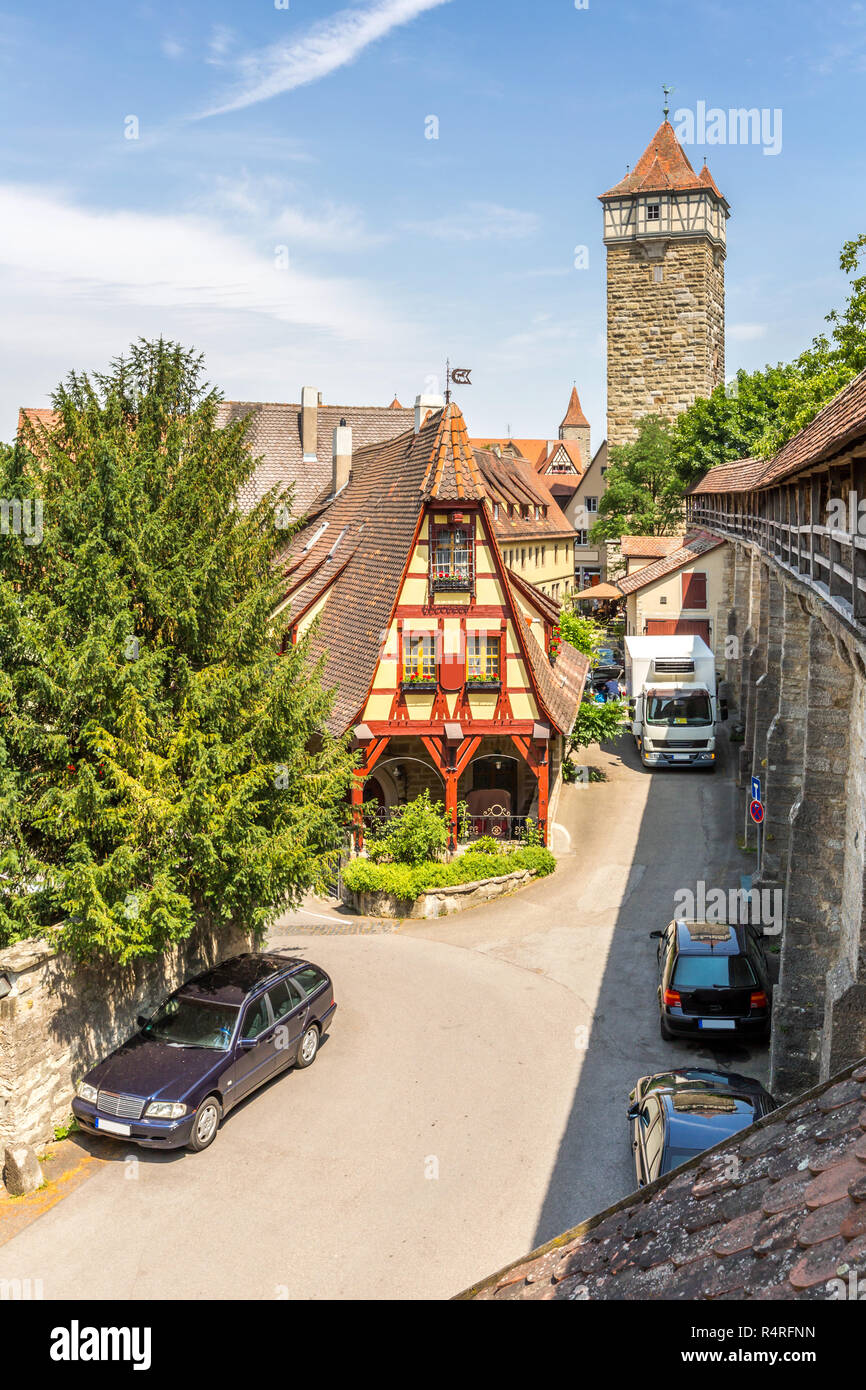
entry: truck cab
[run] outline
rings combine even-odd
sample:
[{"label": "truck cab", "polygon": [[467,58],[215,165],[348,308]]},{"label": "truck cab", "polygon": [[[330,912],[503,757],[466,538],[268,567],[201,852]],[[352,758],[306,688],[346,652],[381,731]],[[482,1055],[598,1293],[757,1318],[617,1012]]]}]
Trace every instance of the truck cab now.
[{"label": "truck cab", "polygon": [[727,711],[718,699],[714,655],[701,637],[693,636],[625,637],[626,685],[632,716],[631,727],[642,762],[647,767],[699,767],[714,771],[716,763],[716,722],[727,717]]}]

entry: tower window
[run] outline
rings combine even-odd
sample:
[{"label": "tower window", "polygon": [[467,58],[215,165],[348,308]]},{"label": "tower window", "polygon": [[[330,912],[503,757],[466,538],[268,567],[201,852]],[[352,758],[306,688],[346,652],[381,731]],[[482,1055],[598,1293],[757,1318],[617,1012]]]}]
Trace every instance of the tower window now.
[{"label": "tower window", "polygon": [[660,203],[649,203],[647,206],[647,221],[660,221]]}]

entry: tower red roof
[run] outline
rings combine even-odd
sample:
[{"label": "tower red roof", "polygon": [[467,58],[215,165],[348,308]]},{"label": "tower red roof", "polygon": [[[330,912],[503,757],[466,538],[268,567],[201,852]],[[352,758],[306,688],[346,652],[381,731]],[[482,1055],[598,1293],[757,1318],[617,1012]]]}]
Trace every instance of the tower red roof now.
[{"label": "tower red roof", "polygon": [[589,423],[585,416],[580,403],[576,387],[573,387],[566,415],[561,423],[560,429],[567,426],[576,427],[589,427]]},{"label": "tower red roof", "polygon": [[634,168],[617,185],[601,196],[601,200],[631,194],[660,191],[680,191],[708,188],[721,199],[721,195],[706,166],[696,174],[669,121],[665,119]]}]

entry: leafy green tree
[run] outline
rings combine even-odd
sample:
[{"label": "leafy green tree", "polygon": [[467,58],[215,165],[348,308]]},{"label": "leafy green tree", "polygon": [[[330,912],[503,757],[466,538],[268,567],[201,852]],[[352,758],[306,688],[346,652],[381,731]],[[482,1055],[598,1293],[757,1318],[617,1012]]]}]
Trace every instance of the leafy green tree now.
[{"label": "leafy green tree", "polygon": [[590,699],[584,699],[579,706],[575,723],[569,742],[570,752],[576,752],[593,744],[597,744],[618,739],[623,733],[628,711],[627,702],[614,700],[599,704]]},{"label": "leafy green tree", "polygon": [[678,417],[673,427],[672,452],[677,469],[686,487],[717,464],[745,457],[770,457],[801,429],[866,366],[866,274],[856,274],[866,245],[866,233],[844,244],[840,256],[840,267],[851,279],[845,308],[829,312],[830,333],[816,336],[811,345],[790,364],[778,364],[750,373],[741,370],[727,387],[718,387],[708,399],[699,399]]},{"label": "leafy green tree", "polygon": [[81,958],[154,956],[188,935],[196,924],[261,931],[272,916],[324,881],[342,840],[352,754],[325,731],[330,705],[302,642],[280,655],[281,629],[272,616],[281,593],[274,557],[287,540],[273,494],[245,516],[235,500],[254,467],[243,422],[217,428],[218,393],[203,382],[201,357],[172,343],[139,341],[104,374],[70,375],[53,396],[56,425],[27,427],[17,447],[3,461],[2,496],[42,503],[42,542],[17,533],[0,536],[0,944],[57,927],[58,944]]},{"label": "leafy green tree", "polygon": [[591,617],[581,615],[570,608],[563,607],[560,616],[560,631],[562,638],[591,660],[594,648],[604,640],[605,635],[603,627]]},{"label": "leafy green tree", "polygon": [[664,535],[676,530],[683,512],[683,483],[673,460],[671,431],[666,422],[656,415],[646,415],[639,420],[637,438],[629,444],[611,448],[605,481],[606,489],[598,508],[598,520],[591,529],[590,540],[594,542],[616,539],[624,534],[647,535]]}]

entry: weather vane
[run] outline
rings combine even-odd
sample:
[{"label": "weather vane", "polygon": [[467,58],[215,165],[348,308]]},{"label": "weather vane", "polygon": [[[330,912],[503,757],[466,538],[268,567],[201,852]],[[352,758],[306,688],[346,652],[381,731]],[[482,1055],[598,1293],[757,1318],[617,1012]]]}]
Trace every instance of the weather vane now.
[{"label": "weather vane", "polygon": [[674,88],[663,84],[663,89],[665,104],[664,103],[663,113],[666,121],[668,117],[670,109],[669,102],[669,95],[673,92]]},{"label": "weather vane", "polygon": [[460,368],[451,369],[449,359],[446,362],[446,386],[445,397],[446,403],[450,403],[451,397],[451,384],[471,386],[470,373],[472,369]]}]

